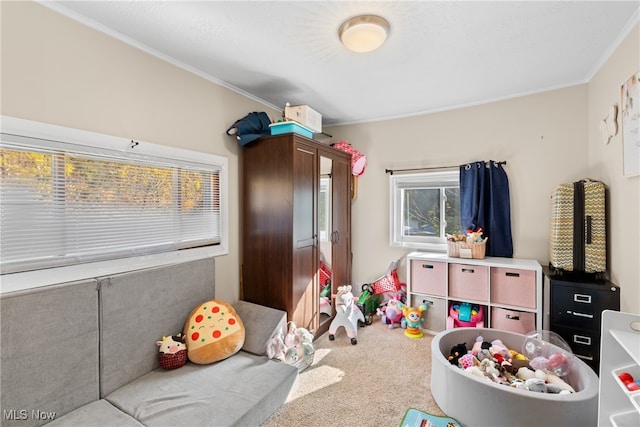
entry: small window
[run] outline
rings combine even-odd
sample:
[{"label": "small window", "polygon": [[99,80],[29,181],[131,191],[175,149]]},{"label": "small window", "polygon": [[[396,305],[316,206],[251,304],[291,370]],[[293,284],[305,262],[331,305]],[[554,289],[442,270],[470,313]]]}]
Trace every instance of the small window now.
[{"label": "small window", "polygon": [[446,234],[460,233],[460,225],[459,171],[442,171],[416,174],[390,175],[391,237],[391,245],[436,250],[446,250]]},{"label": "small window", "polygon": [[67,138],[58,132],[61,128],[39,124],[52,133],[46,137],[36,137],[3,130],[0,145],[0,209],[2,244],[0,250],[0,267],[3,274],[187,249],[222,244],[224,232],[223,210],[226,179],[226,158],[160,146],[67,129]]}]

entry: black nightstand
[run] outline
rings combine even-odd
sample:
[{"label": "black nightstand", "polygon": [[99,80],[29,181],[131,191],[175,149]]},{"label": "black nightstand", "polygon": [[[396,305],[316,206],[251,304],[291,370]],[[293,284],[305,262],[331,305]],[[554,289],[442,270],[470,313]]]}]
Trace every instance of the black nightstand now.
[{"label": "black nightstand", "polygon": [[549,276],[550,320],[549,329],[558,334],[568,343],[575,355],[581,359],[597,373],[599,372],[600,354],[601,316],[604,309],[620,310],[620,288],[607,280],[591,280],[582,278],[562,277]]}]

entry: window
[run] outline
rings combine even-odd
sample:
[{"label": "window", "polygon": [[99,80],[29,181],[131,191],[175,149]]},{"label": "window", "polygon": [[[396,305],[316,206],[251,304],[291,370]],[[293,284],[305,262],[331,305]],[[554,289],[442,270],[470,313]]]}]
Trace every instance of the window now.
[{"label": "window", "polygon": [[391,237],[391,245],[438,250],[446,250],[446,234],[460,233],[459,171],[455,170],[414,174],[390,175]]},{"label": "window", "polygon": [[29,127],[19,133],[6,129],[4,117],[0,146],[0,211],[2,244],[0,248],[0,267],[3,274],[165,252],[212,245],[221,245],[224,239],[225,213],[226,159],[216,156],[142,143],[40,124],[44,132],[31,132]]}]

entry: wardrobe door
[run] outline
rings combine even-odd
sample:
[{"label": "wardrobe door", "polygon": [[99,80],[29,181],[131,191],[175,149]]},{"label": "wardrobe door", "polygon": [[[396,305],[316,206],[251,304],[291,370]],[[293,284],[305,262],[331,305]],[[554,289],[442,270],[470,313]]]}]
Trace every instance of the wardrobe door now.
[{"label": "wardrobe door", "polygon": [[[298,327],[303,327],[313,332],[318,329],[318,302],[319,294],[316,283],[316,272],[318,268],[316,243],[317,239],[316,214],[317,205],[317,150],[305,144],[296,144],[294,153],[293,188],[293,239],[292,302],[293,314],[292,319]],[[273,257],[277,257],[280,255],[274,252]]]},{"label": "wardrobe door", "polygon": [[[348,285],[352,285],[351,278],[351,200],[350,195],[351,175],[350,160],[342,156],[334,156],[332,163],[332,236],[331,235],[332,249],[333,285],[334,290],[337,291],[337,286]],[[358,289],[355,293],[359,293]]]}]

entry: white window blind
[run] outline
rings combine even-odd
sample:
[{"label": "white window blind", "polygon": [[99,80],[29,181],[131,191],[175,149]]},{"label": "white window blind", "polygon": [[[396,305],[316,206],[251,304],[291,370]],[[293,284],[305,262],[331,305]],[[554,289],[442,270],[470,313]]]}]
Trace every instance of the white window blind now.
[{"label": "white window blind", "polygon": [[31,270],[219,244],[221,240],[221,164],[193,161],[145,153],[141,143],[133,142],[124,150],[121,145],[112,148],[46,139],[3,132],[0,147],[0,267],[3,274]]}]

